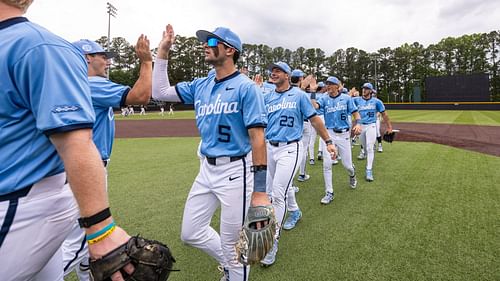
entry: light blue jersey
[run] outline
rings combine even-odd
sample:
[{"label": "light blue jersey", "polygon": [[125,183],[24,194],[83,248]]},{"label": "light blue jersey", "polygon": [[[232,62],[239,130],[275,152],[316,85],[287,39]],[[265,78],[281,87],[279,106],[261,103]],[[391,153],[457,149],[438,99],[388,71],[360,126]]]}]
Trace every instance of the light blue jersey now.
[{"label": "light blue jersey", "polygon": [[238,156],[245,155],[250,152],[251,148],[248,132],[248,128],[259,127],[266,127],[267,119],[262,93],[257,85],[245,75],[237,72],[223,79],[218,81],[213,77],[198,78],[190,82],[181,82],[176,85],[176,90],[182,102],[186,104],[194,104],[196,121],[202,139],[201,150],[202,154],[209,157]]},{"label": "light blue jersey", "polygon": [[315,110],[311,103],[310,99],[306,93],[297,87],[290,87],[286,92],[277,92],[275,90],[264,96],[269,122],[266,131],[266,139],[271,141],[280,142],[287,142],[301,139],[302,137],[304,120],[317,115]]},{"label": "light blue jersey", "polygon": [[385,107],[382,101],[376,98],[372,97],[367,100],[362,97],[356,97],[354,100],[355,105],[357,106],[361,116],[361,120],[360,123],[365,125],[368,124],[376,123],[377,117],[377,112],[381,113],[385,111]]},{"label": "light blue jersey", "polygon": [[265,81],[265,83],[264,81],[261,87],[261,89],[264,95],[268,94],[276,89],[276,86],[273,84],[269,82]]},{"label": "light blue jersey", "polygon": [[[320,116],[324,115],[324,108],[320,107],[321,108],[316,109],[317,115],[321,115]],[[317,101],[321,99],[321,98],[327,94],[324,93],[316,93],[316,99]]]},{"label": "light blue jersey", "polygon": [[0,22],[0,163],[0,196],[30,186],[44,178],[64,171],[63,164],[49,138],[51,134],[85,128],[92,128],[95,118],[91,102],[90,91],[87,78],[87,64],[80,52],[68,42],[21,16]]},{"label": "light blue jersey", "polygon": [[115,83],[105,78],[97,76],[88,77],[90,86],[93,106],[96,116],[96,121],[93,128],[93,139],[103,160],[109,159],[111,154],[115,132],[115,124],[113,108],[118,108],[125,106],[125,103],[130,87]]},{"label": "light blue jersey", "polygon": [[324,115],[325,123],[326,128],[336,130],[345,130],[350,129],[351,124],[350,123],[349,118],[353,113],[358,111],[358,109],[355,105],[352,98],[348,95],[344,94],[340,94],[335,97],[326,94],[316,101],[324,111]]}]

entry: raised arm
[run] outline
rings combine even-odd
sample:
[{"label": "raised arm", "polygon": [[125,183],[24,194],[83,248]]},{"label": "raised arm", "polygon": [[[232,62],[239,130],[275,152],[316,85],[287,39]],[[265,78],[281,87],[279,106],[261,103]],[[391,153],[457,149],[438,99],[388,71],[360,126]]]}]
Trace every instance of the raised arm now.
[{"label": "raised arm", "polygon": [[152,93],[153,99],[171,102],[181,102],[174,87],[170,85],[168,75],[168,62],[169,52],[172,45],[175,39],[174,31],[172,26],[169,23],[162,35],[162,39],[159,44],[157,56],[154,67],[153,72]]},{"label": "raised arm", "polygon": [[134,105],[140,104],[144,105],[148,104],[151,97],[152,81],[152,57],[150,49],[150,44],[149,40],[146,36],[141,34],[137,41],[135,48],[136,54],[139,59],[140,63],[140,70],[139,77],[133,87],[128,94],[126,100],[127,105]]}]

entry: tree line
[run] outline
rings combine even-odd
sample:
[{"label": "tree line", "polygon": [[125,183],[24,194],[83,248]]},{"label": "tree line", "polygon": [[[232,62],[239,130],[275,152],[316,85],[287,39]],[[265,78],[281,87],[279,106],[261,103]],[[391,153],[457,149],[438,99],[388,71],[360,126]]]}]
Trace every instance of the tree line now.
[{"label": "tree line", "polygon": [[[257,74],[267,77],[266,68],[271,62],[285,61],[293,68],[301,68],[305,73],[317,75],[319,81],[329,76],[337,76],[348,87],[358,87],[368,81],[376,85],[381,99],[385,101],[410,101],[415,86],[419,86],[422,90],[423,101],[425,101],[424,81],[426,77],[482,73],[487,73],[490,78],[490,87],[491,101],[500,101],[500,78],[498,56],[500,45],[500,30],[487,33],[479,33],[457,37],[448,37],[426,47],[417,42],[410,44],[406,43],[394,49],[387,47],[372,53],[352,47],[345,49],[339,49],[329,56],[319,48],[307,49],[300,47],[293,51],[282,47],[273,48],[264,44],[243,44],[243,50],[238,65],[247,68],[251,77]],[[177,36],[171,51],[168,68],[171,84],[183,81],[190,81],[195,78],[206,76],[210,68],[204,61],[204,49],[195,37]],[[110,50],[119,54],[113,61],[109,79],[127,85],[133,85],[137,79],[139,71],[139,63],[135,55],[134,46],[121,37],[111,39]],[[107,46],[107,37],[103,36],[96,41],[103,46]],[[152,49],[154,55],[157,49]]]}]

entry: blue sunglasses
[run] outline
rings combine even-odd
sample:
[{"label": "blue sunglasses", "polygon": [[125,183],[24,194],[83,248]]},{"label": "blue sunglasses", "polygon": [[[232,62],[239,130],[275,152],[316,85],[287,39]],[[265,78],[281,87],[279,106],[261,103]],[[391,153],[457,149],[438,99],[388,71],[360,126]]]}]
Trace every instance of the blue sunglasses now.
[{"label": "blue sunglasses", "polygon": [[220,40],[217,38],[212,37],[207,39],[207,46],[210,47],[217,47],[218,43],[221,43],[228,47],[233,48],[235,48],[231,46],[225,42]]}]

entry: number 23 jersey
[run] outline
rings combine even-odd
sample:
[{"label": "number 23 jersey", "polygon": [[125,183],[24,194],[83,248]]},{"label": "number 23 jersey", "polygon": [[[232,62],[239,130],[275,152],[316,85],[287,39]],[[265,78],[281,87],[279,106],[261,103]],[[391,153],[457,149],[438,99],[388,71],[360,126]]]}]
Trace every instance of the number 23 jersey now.
[{"label": "number 23 jersey", "polygon": [[316,115],[316,112],[311,103],[310,99],[306,93],[297,87],[292,87],[283,92],[277,92],[274,90],[270,93],[264,96],[265,103],[268,116],[268,125],[266,129],[266,139],[278,142],[285,142],[297,140],[300,140],[302,136],[304,120],[312,117]]}]

